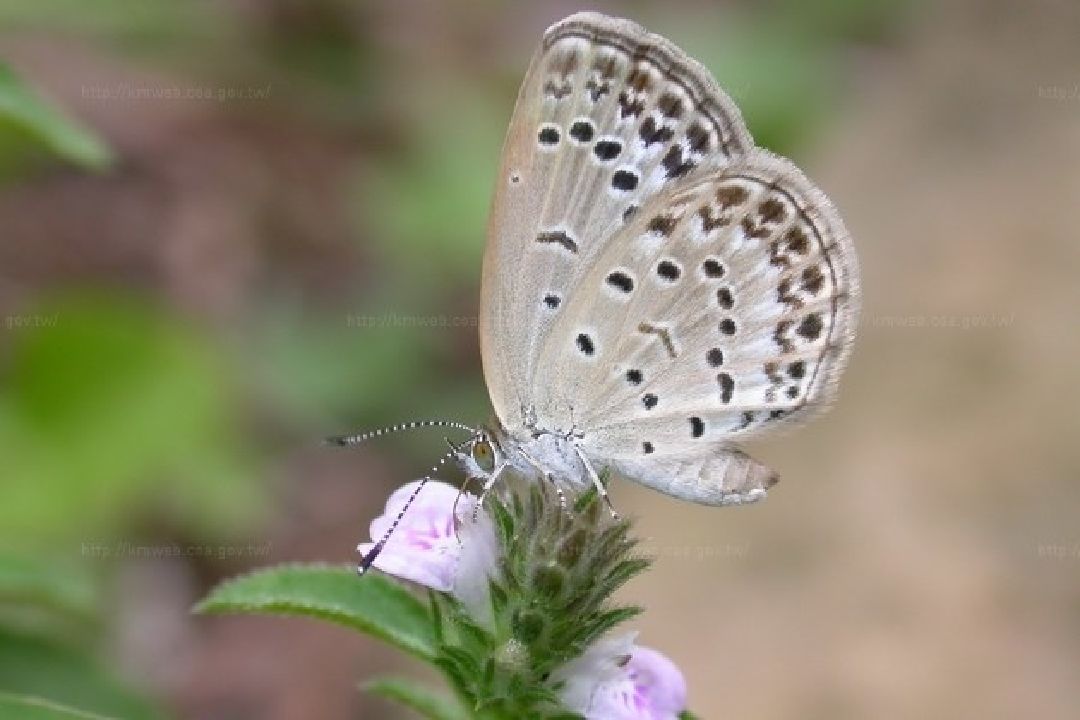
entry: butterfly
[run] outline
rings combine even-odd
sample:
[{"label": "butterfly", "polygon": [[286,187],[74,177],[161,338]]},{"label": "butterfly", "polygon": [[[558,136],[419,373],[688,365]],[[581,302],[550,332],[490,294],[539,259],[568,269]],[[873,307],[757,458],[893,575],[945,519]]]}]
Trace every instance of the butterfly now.
[{"label": "butterfly", "polygon": [[777,480],[777,474],[739,448],[741,442],[810,418],[829,406],[851,349],[860,304],[857,262],[849,235],[833,204],[792,162],[755,146],[737,107],[703,67],[668,40],[628,20],[580,12],[548,28],[524,78],[505,142],[487,234],[479,318],[482,365],[496,420],[450,453],[470,478],[480,479],[486,492],[508,470],[577,490],[592,485],[606,498],[601,476],[605,471],[684,500],[709,506],[756,502]]}]

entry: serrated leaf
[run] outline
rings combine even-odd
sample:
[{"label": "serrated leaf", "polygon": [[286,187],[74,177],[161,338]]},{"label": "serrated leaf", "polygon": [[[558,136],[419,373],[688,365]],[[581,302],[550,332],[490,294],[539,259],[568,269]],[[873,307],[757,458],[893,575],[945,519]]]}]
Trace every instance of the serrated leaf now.
[{"label": "serrated leaf", "polygon": [[620,562],[597,584],[596,593],[602,597],[609,597],[627,582],[634,577],[648,568],[651,564],[650,560],[642,558],[632,558]]},{"label": "serrated leaf", "polygon": [[423,717],[433,720],[468,720],[468,715],[454,699],[444,697],[410,680],[399,678],[377,678],[363,684],[362,687],[365,691],[396,702],[411,709]]},{"label": "serrated leaf", "polygon": [[598,556],[620,556],[628,549],[625,545],[626,542],[633,542],[626,539],[630,529],[629,523],[620,522],[604,529],[596,540],[592,550]]},{"label": "serrated leaf", "polygon": [[468,616],[462,607],[456,607],[450,617],[456,636],[457,642],[471,650],[480,651],[487,651],[494,646],[495,641],[491,634]]},{"label": "serrated leaf", "polygon": [[581,634],[586,643],[591,643],[616,626],[633,618],[643,612],[643,608],[635,606],[617,608],[603,612],[589,622]]},{"label": "serrated leaf", "polygon": [[441,657],[449,661],[458,668],[459,674],[464,677],[473,679],[474,681],[481,676],[480,660],[474,657],[466,651],[460,648],[452,646],[444,646],[440,649]]},{"label": "serrated leaf", "polygon": [[489,592],[491,600],[493,613],[495,617],[501,616],[507,605],[508,601],[508,597],[506,592],[498,582],[492,580],[489,584]]},{"label": "serrated leaf", "polygon": [[500,543],[503,547],[507,547],[512,541],[514,530],[514,522],[512,517],[504,504],[495,499],[491,499],[490,512],[494,519],[499,536]]},{"label": "serrated leaf", "polygon": [[606,586],[610,588],[612,592],[637,575],[645,570],[651,565],[651,560],[644,558],[632,558],[620,562],[610,571],[605,579]]},{"label": "serrated leaf", "polygon": [[18,718],[18,720],[111,720],[106,716],[76,709],[37,697],[14,695],[0,692],[0,718]]},{"label": "serrated leaf", "polygon": [[332,621],[381,639],[424,660],[432,661],[437,651],[429,608],[400,585],[384,576],[373,574],[357,577],[354,569],[316,565],[287,565],[260,571],[225,582],[215,588],[194,610],[204,613],[252,613],[307,616]]}]

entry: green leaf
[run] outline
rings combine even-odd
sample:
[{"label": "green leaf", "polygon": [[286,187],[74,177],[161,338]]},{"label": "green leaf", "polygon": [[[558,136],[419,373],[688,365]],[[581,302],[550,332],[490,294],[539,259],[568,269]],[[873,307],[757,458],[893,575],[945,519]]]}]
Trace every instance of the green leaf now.
[{"label": "green leaf", "polygon": [[354,569],[313,564],[309,565],[285,565],[245,575],[218,585],[196,608],[197,613],[251,613],[306,616],[332,621],[381,639],[424,660],[431,660],[436,653],[432,620],[428,608],[399,584],[383,576],[374,574],[357,577]]},{"label": "green leaf", "polygon": [[481,665],[486,659],[479,659],[462,648],[451,646],[443,646],[440,650],[440,658],[448,661],[458,670],[454,673],[454,677],[463,677],[472,684],[482,677],[482,669]]},{"label": "green leaf", "polygon": [[12,695],[5,693],[0,693],[0,718],[19,718],[19,720],[109,720],[106,716],[79,710],[34,697]]},{"label": "green leaf", "polygon": [[642,613],[644,609],[635,606],[619,607],[603,612],[586,624],[582,631],[582,635],[588,645],[618,625],[628,621]]},{"label": "green leaf", "polygon": [[428,594],[430,615],[432,623],[433,632],[433,636],[436,643],[442,643],[444,639],[444,618],[442,594],[429,589]]},{"label": "green leaf", "polygon": [[632,558],[620,562],[611,570],[605,579],[605,590],[610,594],[634,577],[650,567],[651,561],[645,558]]},{"label": "green leaf", "polygon": [[[9,702],[12,696],[24,696],[82,709],[86,713],[92,713],[129,720],[154,720],[163,716],[146,699],[120,682],[88,655],[58,643],[25,634],[19,634],[0,628],[0,696]],[[0,702],[0,718],[97,717],[93,715],[56,715],[7,712],[4,702]]]},{"label": "green leaf", "polygon": [[499,540],[501,545],[505,547],[512,541],[514,529],[514,521],[505,505],[496,498],[492,498],[490,502],[489,511],[496,523],[496,528],[499,534]]},{"label": "green leaf", "polygon": [[423,717],[433,720],[468,720],[468,715],[455,700],[441,696],[410,680],[397,678],[378,678],[362,684],[362,688],[368,692],[399,703],[413,710]]},{"label": "green leaf", "polygon": [[70,121],[60,112],[42,101],[21,82],[6,64],[0,63],[0,135],[20,134],[32,140],[58,157],[90,170],[103,170],[111,164],[113,157],[107,146],[92,132]]}]

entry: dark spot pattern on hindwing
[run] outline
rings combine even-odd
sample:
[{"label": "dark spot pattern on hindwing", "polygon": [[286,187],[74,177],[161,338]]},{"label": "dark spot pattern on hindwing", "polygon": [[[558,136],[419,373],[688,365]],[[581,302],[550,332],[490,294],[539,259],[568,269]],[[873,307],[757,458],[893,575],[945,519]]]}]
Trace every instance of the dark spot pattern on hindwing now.
[{"label": "dark spot pattern on hindwing", "polygon": [[637,187],[639,180],[638,175],[630,170],[623,169],[615,172],[612,178],[611,184],[616,190],[625,191],[632,191]]},{"label": "dark spot pattern on hindwing", "polygon": [[607,277],[606,281],[608,285],[621,292],[627,294],[633,290],[634,286],[633,280],[627,272],[620,270],[611,272]]},{"label": "dark spot pattern on hindwing", "polygon": [[717,374],[717,381],[720,387],[721,395],[721,402],[725,404],[729,403],[732,399],[734,391],[734,381],[731,375],[725,372]]}]

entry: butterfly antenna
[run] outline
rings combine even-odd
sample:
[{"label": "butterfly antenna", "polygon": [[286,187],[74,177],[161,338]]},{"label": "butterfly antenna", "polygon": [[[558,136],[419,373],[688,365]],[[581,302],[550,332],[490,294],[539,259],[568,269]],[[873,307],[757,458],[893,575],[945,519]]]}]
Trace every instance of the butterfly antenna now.
[{"label": "butterfly antenna", "polygon": [[323,439],[323,445],[344,447],[358,445],[368,440],[387,434],[433,427],[448,427],[463,430],[475,435],[477,430],[461,422],[442,420],[419,420],[393,425],[362,433],[350,435],[333,436]]},{"label": "butterfly antenna", "polygon": [[426,485],[438,471],[455,453],[457,449],[452,449],[441,457],[437,463],[432,467],[428,475],[422,478],[417,486],[410,495],[388,529],[378,541],[361,559],[357,567],[358,575],[364,575],[384,549],[387,542],[398,526],[412,504]]}]

